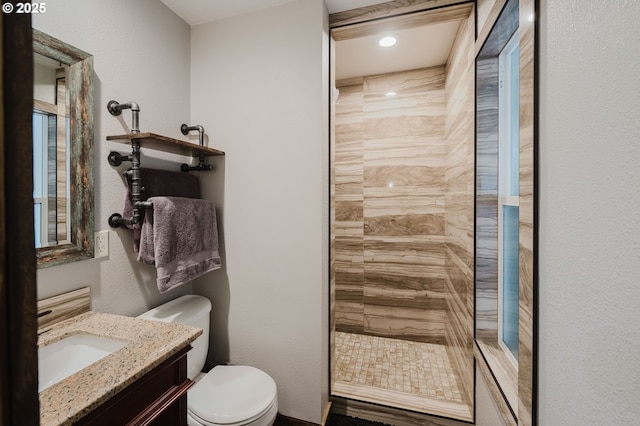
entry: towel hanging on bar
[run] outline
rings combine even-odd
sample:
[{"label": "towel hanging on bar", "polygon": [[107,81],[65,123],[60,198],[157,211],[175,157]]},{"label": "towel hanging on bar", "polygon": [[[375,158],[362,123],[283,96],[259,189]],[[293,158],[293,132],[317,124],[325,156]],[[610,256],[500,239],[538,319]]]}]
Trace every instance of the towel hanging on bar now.
[{"label": "towel hanging on bar", "polygon": [[[143,189],[143,199],[147,199],[151,197],[162,196],[182,197],[191,198],[200,198],[200,192],[199,181],[197,177],[187,173],[156,169],[146,168],[141,168],[140,171]],[[122,215],[126,218],[130,218],[133,213],[133,205],[131,193],[132,182],[130,173],[125,173],[127,184],[127,191]],[[140,236],[140,224],[126,226],[134,230],[134,248],[136,252],[138,251]]]},{"label": "towel hanging on bar", "polygon": [[214,205],[210,201],[177,197],[153,197],[147,200],[153,204],[153,209],[146,212],[142,225],[138,255],[138,261],[157,266],[157,283],[159,291],[163,293],[185,283],[189,282],[205,273],[222,267],[218,249],[218,241],[217,224]]}]

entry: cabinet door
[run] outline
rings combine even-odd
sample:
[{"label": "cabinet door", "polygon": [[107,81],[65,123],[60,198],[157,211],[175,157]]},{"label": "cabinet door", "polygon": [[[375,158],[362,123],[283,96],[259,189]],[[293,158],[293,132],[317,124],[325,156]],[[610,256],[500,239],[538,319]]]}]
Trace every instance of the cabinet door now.
[{"label": "cabinet door", "polygon": [[187,391],[194,383],[187,378],[187,353],[191,346],[187,346],[144,376],[106,402],[84,418],[80,420],[77,424],[94,426],[103,425],[154,425],[158,426],[167,425],[177,425],[186,426],[187,402]]}]

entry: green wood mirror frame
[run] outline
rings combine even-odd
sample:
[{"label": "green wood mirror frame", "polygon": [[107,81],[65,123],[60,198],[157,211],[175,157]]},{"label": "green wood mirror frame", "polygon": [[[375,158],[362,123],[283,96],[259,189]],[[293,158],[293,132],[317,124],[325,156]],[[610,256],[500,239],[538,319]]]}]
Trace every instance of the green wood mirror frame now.
[{"label": "green wood mirror frame", "polygon": [[69,67],[66,84],[69,92],[70,104],[69,188],[69,216],[71,236],[68,243],[36,249],[37,264],[40,268],[94,258],[94,185],[93,168],[94,126],[93,113],[94,109],[93,86],[93,56],[68,44],[33,28],[33,51],[37,53],[55,60]]}]

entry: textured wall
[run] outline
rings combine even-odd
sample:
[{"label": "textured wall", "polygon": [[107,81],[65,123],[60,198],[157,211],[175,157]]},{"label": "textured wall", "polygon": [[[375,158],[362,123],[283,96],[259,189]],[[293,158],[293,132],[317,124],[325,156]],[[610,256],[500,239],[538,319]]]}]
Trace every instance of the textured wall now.
[{"label": "textured wall", "polygon": [[[349,331],[435,343],[445,343],[444,259],[445,149],[444,126],[445,107],[444,86],[445,70],[444,66],[368,77],[354,85],[342,86],[336,116],[336,311],[339,331]],[[396,92],[396,96],[385,96],[390,91]]]},{"label": "textured wall", "polygon": [[540,4],[540,104],[539,313],[539,424],[629,425],[638,423],[640,398],[638,305],[640,300],[640,155],[640,82],[638,78],[640,39],[640,1],[567,0],[562,2],[542,0]]},{"label": "textured wall", "polygon": [[[125,186],[121,174],[129,165],[113,168],[105,161],[109,150],[128,151],[125,145],[105,141],[107,135],[128,133],[132,114],[126,110],[120,117],[113,117],[106,110],[107,101],[114,99],[121,102],[136,101],[141,106],[140,129],[182,139],[179,124],[190,121],[189,86],[190,27],[160,2],[153,0],[100,2],[77,0],[61,0],[47,5],[46,13],[33,15],[33,27],[94,55],[95,121],[94,147],[95,151],[95,230],[109,230],[110,254],[107,258],[88,260],[38,270],[38,299],[44,298],[85,286],[90,286],[93,310],[130,315],[138,314],[164,301],[191,290],[191,284],[162,296],[156,288],[156,268],[138,263],[135,258],[131,233],[123,229],[111,230],[106,221],[111,214],[122,210],[125,196]],[[142,165],[176,170],[185,158],[143,149]]]}]

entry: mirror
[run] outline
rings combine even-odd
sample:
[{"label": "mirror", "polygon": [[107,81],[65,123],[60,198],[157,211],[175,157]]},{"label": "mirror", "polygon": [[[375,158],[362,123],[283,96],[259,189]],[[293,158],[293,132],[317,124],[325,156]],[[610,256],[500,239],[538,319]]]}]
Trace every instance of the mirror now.
[{"label": "mirror", "polygon": [[35,239],[38,267],[45,267],[92,258],[94,249],[93,182],[93,56],[33,28],[34,78],[33,131],[34,153],[34,221]]}]

